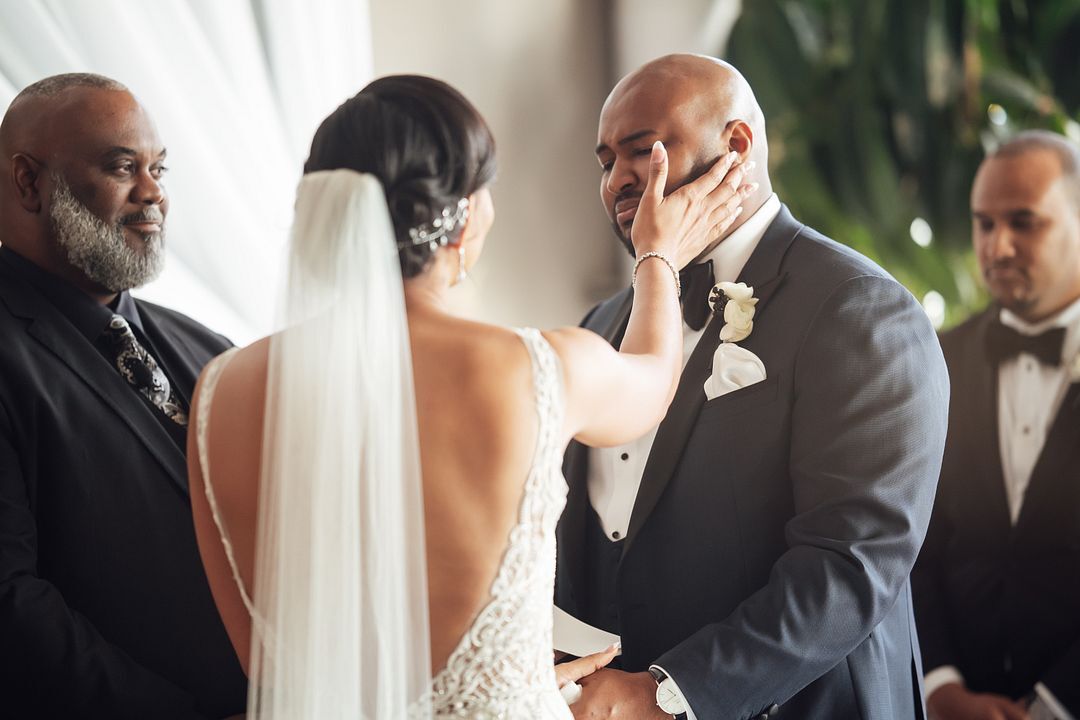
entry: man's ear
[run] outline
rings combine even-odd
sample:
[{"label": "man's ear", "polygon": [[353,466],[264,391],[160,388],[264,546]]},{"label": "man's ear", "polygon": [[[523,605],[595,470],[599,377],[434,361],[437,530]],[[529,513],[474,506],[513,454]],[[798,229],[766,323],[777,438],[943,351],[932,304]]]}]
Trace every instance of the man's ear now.
[{"label": "man's ear", "polygon": [[40,185],[44,167],[40,162],[30,156],[23,153],[16,153],[11,160],[11,179],[20,205],[28,212],[35,214],[40,213],[42,206],[42,195]]},{"label": "man's ear", "polygon": [[747,122],[740,120],[733,120],[726,126],[725,131],[728,135],[728,151],[733,151],[739,154],[739,161],[744,161],[749,158],[753,148],[753,131]]}]

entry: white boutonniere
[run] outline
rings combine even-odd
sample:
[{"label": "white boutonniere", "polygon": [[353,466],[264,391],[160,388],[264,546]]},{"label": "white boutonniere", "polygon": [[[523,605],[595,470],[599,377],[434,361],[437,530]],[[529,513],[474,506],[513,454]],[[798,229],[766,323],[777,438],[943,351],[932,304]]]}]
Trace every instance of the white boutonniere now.
[{"label": "white boutonniere", "polygon": [[743,283],[721,282],[716,284],[710,292],[709,303],[714,313],[719,311],[717,306],[721,306],[725,323],[720,332],[721,341],[725,343],[736,343],[748,338],[753,329],[753,320],[758,299],[753,296],[753,288]]},{"label": "white boutonniere", "polygon": [[767,376],[764,364],[754,353],[736,344],[750,336],[752,332],[758,299],[753,296],[753,288],[743,283],[721,282],[714,286],[709,296],[709,303],[714,313],[722,311],[725,322],[720,332],[721,343],[714,354],[712,375],[705,381],[704,389],[708,400],[765,380]]}]

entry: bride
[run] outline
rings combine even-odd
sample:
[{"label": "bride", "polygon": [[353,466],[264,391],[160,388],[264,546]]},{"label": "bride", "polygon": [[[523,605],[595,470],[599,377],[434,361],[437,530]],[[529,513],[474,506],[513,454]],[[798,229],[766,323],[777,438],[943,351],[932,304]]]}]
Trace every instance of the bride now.
[{"label": "bride", "polygon": [[658,424],[673,395],[682,362],[677,271],[730,226],[746,189],[731,157],[722,158],[701,177],[664,197],[667,155],[657,142],[631,234],[637,257],[633,311],[620,352],[584,329],[514,330],[459,318],[446,311],[445,295],[479,258],[494,212],[488,187],[495,174],[494,142],[485,121],[465,98],[446,84],[424,76],[393,76],[376,80],[332,113],[317,130],[299,187],[280,333],[216,358],[204,371],[195,394],[189,443],[190,487],[198,542],[217,607],[250,681],[248,718],[570,718],[558,688],[610,661],[617,649],[553,668],[551,635],[556,523],[566,498],[560,456],[571,437],[598,446],[628,442]]}]

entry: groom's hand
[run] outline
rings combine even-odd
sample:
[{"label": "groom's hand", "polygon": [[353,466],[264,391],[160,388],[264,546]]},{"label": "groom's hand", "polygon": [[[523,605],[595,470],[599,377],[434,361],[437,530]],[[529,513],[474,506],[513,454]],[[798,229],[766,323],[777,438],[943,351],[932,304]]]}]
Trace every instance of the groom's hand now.
[{"label": "groom's hand", "polygon": [[649,672],[630,673],[609,669],[601,669],[579,681],[583,691],[581,698],[569,707],[577,720],[670,720],[670,716],[662,712],[656,703],[656,682]]},{"label": "groom's hand", "polygon": [[1029,713],[1020,703],[1002,695],[971,692],[959,683],[948,683],[931,694],[928,699],[928,709],[931,717],[935,720],[1029,720]]}]

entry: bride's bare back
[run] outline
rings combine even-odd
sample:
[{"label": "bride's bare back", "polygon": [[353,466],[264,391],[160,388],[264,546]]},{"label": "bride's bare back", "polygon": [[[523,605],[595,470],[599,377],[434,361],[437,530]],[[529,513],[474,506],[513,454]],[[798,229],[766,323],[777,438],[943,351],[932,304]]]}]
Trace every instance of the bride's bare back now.
[{"label": "bride's bare back", "polygon": [[[418,312],[409,316],[424,492],[432,659],[433,671],[441,668],[490,595],[490,589],[519,512],[522,492],[536,446],[537,420],[531,364],[526,347],[513,331],[447,316]],[[223,370],[213,397],[206,449],[221,520],[229,535],[244,588],[254,588],[255,541],[269,340],[263,340],[234,354]],[[227,563],[200,479],[193,474],[191,490],[196,526],[208,578],[230,638],[246,669],[250,650],[251,622]],[[190,457],[197,457],[197,448],[191,446]]]}]

